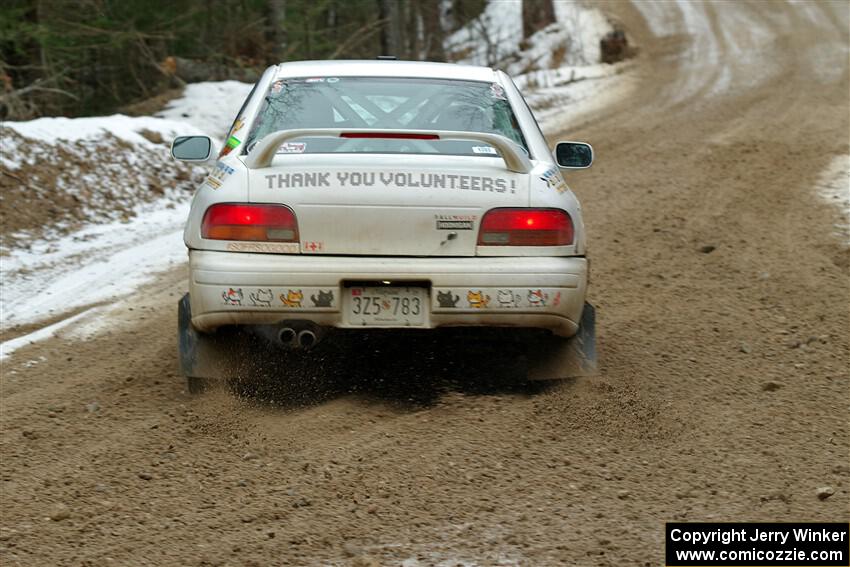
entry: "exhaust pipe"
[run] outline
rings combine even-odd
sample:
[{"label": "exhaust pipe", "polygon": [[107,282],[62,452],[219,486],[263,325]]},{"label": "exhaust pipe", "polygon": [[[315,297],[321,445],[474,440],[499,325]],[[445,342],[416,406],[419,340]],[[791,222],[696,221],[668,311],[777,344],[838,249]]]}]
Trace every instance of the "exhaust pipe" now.
[{"label": "exhaust pipe", "polygon": [[278,335],[278,339],[283,346],[290,347],[296,346],[296,340],[298,335],[294,329],[290,327],[285,327],[279,331]]},{"label": "exhaust pipe", "polygon": [[310,330],[301,330],[297,335],[298,346],[306,350],[312,348],[318,342],[318,338],[314,332]]}]

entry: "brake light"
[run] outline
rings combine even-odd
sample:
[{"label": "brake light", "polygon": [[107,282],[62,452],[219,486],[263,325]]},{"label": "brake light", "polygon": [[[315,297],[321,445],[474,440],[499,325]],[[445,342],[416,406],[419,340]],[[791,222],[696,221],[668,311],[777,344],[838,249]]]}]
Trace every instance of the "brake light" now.
[{"label": "brake light", "polygon": [[340,138],[356,138],[379,139],[406,139],[429,140],[438,140],[440,139],[439,135],[435,134],[409,133],[401,132],[344,132],[340,134]]},{"label": "brake light", "polygon": [[482,219],[479,232],[478,244],[496,246],[555,246],[572,244],[574,236],[574,228],[570,216],[564,210],[556,209],[501,208],[490,210]]},{"label": "brake light", "polygon": [[299,238],[296,217],[292,210],[284,205],[225,204],[215,204],[208,208],[204,216],[201,230],[202,238],[220,240],[260,241],[283,242],[298,242]]}]

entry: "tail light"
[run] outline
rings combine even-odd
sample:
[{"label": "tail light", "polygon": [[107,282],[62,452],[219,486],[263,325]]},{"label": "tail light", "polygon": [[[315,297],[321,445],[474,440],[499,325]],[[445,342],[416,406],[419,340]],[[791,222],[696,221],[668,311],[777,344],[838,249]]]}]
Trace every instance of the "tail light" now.
[{"label": "tail light", "polygon": [[201,230],[202,238],[220,240],[260,241],[281,242],[298,242],[299,238],[296,217],[292,210],[284,205],[225,204],[215,204],[208,208],[204,216]]},{"label": "tail light", "polygon": [[481,222],[478,241],[478,245],[503,246],[556,246],[573,244],[574,228],[569,214],[559,209],[500,208],[491,210],[485,214]]}]

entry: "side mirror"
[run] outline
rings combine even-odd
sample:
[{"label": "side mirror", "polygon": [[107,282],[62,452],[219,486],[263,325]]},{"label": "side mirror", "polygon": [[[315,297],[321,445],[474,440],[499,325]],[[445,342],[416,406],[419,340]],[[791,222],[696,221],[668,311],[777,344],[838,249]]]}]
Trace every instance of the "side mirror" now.
[{"label": "side mirror", "polygon": [[559,166],[565,168],[578,169],[582,169],[590,167],[593,161],[593,149],[589,144],[580,142],[573,142],[565,141],[563,142],[558,142],[556,146],[555,153],[556,160]]},{"label": "side mirror", "polygon": [[174,139],[171,148],[171,155],[176,159],[180,161],[197,162],[205,162],[209,160],[213,152],[213,144],[211,139],[206,136],[181,136]]}]

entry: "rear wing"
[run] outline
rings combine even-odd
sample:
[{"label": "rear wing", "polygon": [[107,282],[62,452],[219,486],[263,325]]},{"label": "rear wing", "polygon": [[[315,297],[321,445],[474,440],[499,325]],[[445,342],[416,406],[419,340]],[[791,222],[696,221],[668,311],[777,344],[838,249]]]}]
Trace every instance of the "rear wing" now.
[{"label": "rear wing", "polygon": [[401,139],[436,140],[468,140],[482,142],[494,147],[499,153],[509,171],[526,174],[532,169],[532,165],[525,151],[518,145],[506,137],[498,134],[478,132],[445,131],[364,129],[350,130],[325,128],[321,129],[297,129],[277,131],[267,135],[254,146],[244,161],[247,168],[254,169],[269,167],[279,147],[288,140],[304,137]]}]

